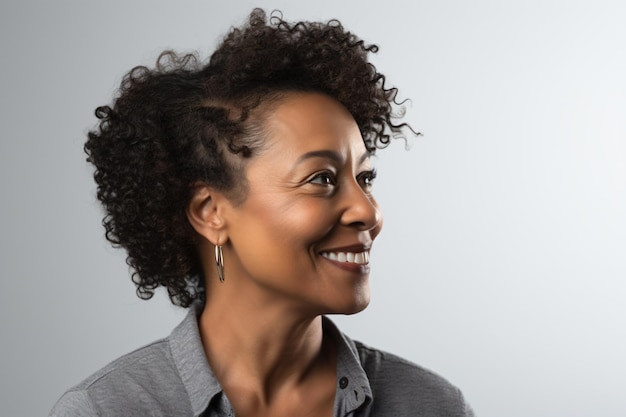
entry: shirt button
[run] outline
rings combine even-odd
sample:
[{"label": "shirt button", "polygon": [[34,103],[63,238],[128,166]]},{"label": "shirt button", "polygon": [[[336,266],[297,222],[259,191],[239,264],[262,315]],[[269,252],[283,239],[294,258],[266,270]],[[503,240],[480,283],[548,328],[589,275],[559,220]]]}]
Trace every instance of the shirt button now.
[{"label": "shirt button", "polygon": [[348,378],[344,377],[342,377],[339,382],[339,386],[341,389],[345,389],[348,385]]}]

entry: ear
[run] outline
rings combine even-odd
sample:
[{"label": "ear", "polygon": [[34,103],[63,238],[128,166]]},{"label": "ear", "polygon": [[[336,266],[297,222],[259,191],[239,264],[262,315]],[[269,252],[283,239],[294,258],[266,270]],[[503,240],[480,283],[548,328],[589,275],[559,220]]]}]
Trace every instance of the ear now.
[{"label": "ear", "polygon": [[186,212],[188,220],[197,233],[202,236],[214,245],[218,244],[223,245],[228,239],[226,228],[226,223],[223,216],[223,211],[229,204],[228,199],[221,193],[215,190],[204,183],[199,182],[194,185],[192,197],[187,207]]}]

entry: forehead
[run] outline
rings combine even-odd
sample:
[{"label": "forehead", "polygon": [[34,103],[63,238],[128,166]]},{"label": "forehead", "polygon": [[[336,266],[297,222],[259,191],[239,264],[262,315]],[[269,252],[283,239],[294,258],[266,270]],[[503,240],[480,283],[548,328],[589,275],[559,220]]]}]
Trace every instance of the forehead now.
[{"label": "forehead", "polygon": [[366,150],[359,128],[354,119],[347,109],[335,99],[320,93],[289,93],[264,114],[264,130],[266,138],[266,149],[288,151],[299,154],[320,149],[329,149],[341,152],[348,151],[357,152],[359,156]]}]

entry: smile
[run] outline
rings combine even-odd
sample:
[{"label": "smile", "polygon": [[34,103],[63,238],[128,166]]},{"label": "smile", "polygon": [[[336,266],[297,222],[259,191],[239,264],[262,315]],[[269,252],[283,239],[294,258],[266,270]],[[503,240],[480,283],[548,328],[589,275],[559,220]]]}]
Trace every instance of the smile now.
[{"label": "smile", "polygon": [[369,264],[369,257],[370,259],[369,251],[365,251],[361,252],[322,252],[321,256],[330,260],[340,262],[355,263],[353,264],[365,265]]}]

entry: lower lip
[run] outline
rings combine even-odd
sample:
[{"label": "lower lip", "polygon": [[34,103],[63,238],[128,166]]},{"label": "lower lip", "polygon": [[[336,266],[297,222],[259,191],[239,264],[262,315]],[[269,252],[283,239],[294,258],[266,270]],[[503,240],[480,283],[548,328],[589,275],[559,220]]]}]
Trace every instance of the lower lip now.
[{"label": "lower lip", "polygon": [[332,260],[325,257],[321,256],[321,258],[330,263],[340,268],[353,273],[362,274],[366,274],[370,272],[370,268],[369,264],[360,264],[345,262],[341,262]]}]

